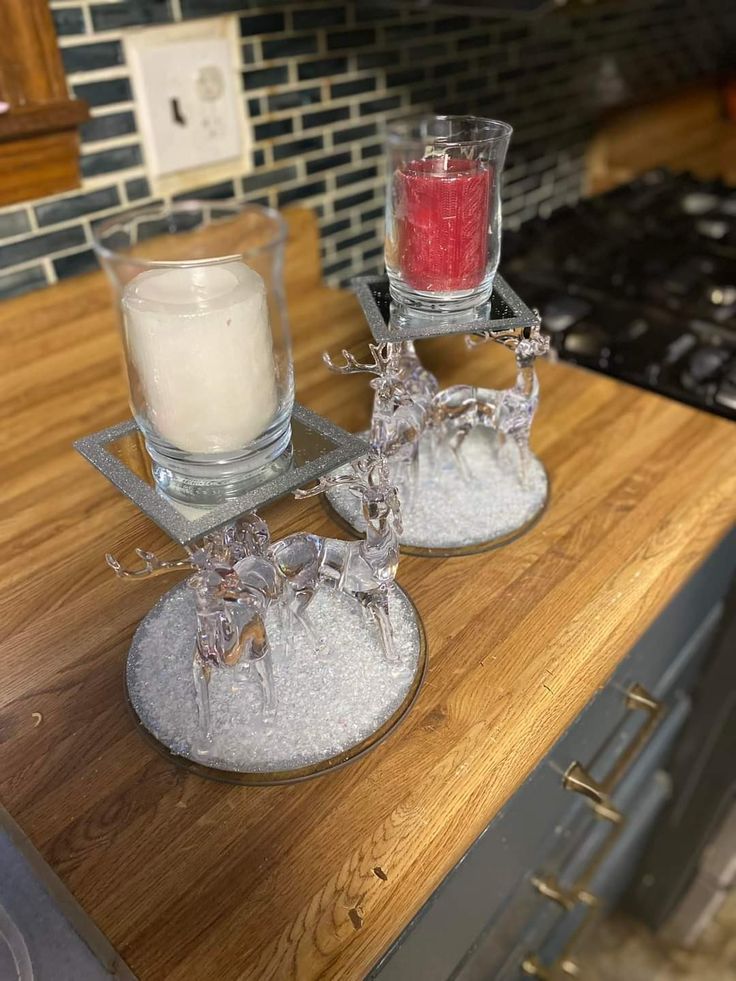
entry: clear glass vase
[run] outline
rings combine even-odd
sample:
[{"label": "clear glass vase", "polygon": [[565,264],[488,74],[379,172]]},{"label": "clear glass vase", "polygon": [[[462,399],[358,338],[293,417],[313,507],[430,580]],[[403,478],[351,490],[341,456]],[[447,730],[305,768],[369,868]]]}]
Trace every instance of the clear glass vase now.
[{"label": "clear glass vase", "polygon": [[192,200],[137,209],[105,221],[95,232],[95,249],[118,297],[132,411],[143,434],[157,485],[171,498],[191,505],[212,506],[264,481],[289,464],[294,381],[290,341],[282,278],[286,225],[278,213],[256,205]]},{"label": "clear glass vase", "polygon": [[398,120],[389,127],[387,139],[388,177],[386,216],[385,259],[393,300],[419,313],[445,315],[470,313],[489,301],[500,256],[502,171],[513,128],[504,122],[472,116],[429,116]]}]

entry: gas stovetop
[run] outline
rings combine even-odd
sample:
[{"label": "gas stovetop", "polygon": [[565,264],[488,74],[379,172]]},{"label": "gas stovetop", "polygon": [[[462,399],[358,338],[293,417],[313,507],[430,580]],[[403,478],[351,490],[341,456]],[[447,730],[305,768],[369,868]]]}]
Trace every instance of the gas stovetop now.
[{"label": "gas stovetop", "polygon": [[686,175],[655,171],[609,193],[557,211],[549,219],[532,221],[504,239],[504,276],[530,306],[538,307],[559,357],[736,420],[736,190],[719,183],[704,183]]}]

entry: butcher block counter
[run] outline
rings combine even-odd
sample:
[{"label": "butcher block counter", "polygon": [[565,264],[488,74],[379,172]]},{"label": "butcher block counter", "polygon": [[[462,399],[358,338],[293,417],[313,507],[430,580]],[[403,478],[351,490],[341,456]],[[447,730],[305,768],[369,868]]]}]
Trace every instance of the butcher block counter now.
[{"label": "butcher block counter", "polygon": [[[296,785],[250,788],[200,779],[161,757],[141,738],[124,696],[123,669],[132,633],[171,580],[120,582],[104,564],[105,551],[130,560],[137,545],[173,558],[177,548],[75,452],[74,439],[127,417],[126,388],[111,298],[103,274],[90,274],[0,305],[0,401],[2,405],[2,512],[0,516],[0,802],[139,978],[178,981],[287,978],[362,978],[376,962],[623,659],[632,646],[726,534],[736,518],[736,427],[721,419],[568,365],[540,363],[541,400],[532,443],[551,475],[551,501],[541,521],[519,541],[486,554],[450,559],[402,558],[398,577],[423,618],[429,649],[428,678],[410,715],[380,746],[352,766]],[[292,211],[286,271],[299,401],[351,430],[366,425],[371,408],[366,378],[331,377],[321,360],[321,351],[350,346],[368,335],[355,297],[320,285],[316,225],[308,212]],[[429,344],[421,353],[443,383],[506,384],[512,368],[509,354],[491,343],[470,353],[458,337]],[[266,512],[274,536],[302,529],[341,537],[319,502],[285,500]]]}]

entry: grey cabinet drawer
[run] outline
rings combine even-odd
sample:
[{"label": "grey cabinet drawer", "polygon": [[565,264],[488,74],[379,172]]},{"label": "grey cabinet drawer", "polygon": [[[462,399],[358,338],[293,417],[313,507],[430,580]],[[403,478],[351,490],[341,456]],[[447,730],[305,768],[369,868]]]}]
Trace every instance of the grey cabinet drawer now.
[{"label": "grey cabinet drawer", "polygon": [[639,682],[660,699],[670,697],[678,678],[685,678],[700,657],[736,564],[736,532],[727,537],[648,630],[600,693],[594,698],[482,834],[368,976],[385,981],[447,981],[467,962],[466,955],[498,924],[498,955],[509,954],[525,925],[534,921],[539,906],[533,896],[518,919],[512,907],[526,881],[539,869],[561,866],[581,828],[590,827],[591,815],[589,803],[562,788],[561,776],[573,759],[605,769],[617,760],[643,723],[625,708],[625,692],[633,682]]}]

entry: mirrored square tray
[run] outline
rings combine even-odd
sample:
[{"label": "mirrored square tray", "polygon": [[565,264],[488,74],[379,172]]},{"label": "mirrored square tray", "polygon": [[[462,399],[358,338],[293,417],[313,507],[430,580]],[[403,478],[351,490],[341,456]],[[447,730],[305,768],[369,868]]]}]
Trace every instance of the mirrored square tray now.
[{"label": "mirrored square tray", "polygon": [[360,303],[374,339],[378,343],[411,340],[454,334],[492,334],[499,331],[518,330],[522,332],[535,326],[539,321],[539,315],[527,306],[498,273],[495,278],[493,291],[490,301],[471,318],[464,314],[450,320],[446,315],[422,315],[407,311],[406,307],[397,304],[391,300],[388,277],[384,276],[376,277],[355,277],[350,284]]},{"label": "mirrored square tray", "polygon": [[349,433],[303,406],[295,403],[292,414],[292,436],[290,457],[283,459],[284,466],[278,473],[244,493],[212,508],[194,508],[174,501],[162,493],[154,482],[149,459],[142,434],[132,419],[84,437],[75,442],[75,448],[116,487],[171,537],[182,544],[198,539],[242,514],[259,508],[364,455],[370,449],[365,441]]}]

